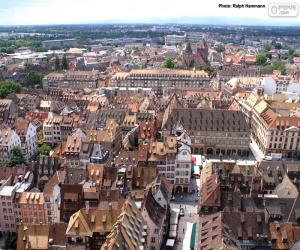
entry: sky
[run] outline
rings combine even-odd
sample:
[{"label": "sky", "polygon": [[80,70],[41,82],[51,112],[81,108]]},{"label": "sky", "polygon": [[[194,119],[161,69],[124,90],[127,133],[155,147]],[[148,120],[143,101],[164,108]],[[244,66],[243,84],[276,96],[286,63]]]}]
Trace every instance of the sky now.
[{"label": "sky", "polygon": [[[218,3],[237,3],[266,4],[274,2],[274,0],[0,0],[0,25],[30,25],[61,24],[98,23],[107,21],[136,22],[142,22],[152,20],[165,20],[183,17],[194,17],[198,18],[209,17],[220,17],[234,20],[243,19],[248,22],[260,20],[265,20],[269,22],[279,23],[283,24],[291,22],[296,23],[300,25],[300,17],[279,19],[280,18],[273,18],[268,17],[268,9],[224,9],[218,8]],[[281,0],[281,2],[289,1],[291,0]],[[211,22],[213,22],[213,18],[210,18]],[[299,0],[295,0],[291,2],[296,2]]]}]

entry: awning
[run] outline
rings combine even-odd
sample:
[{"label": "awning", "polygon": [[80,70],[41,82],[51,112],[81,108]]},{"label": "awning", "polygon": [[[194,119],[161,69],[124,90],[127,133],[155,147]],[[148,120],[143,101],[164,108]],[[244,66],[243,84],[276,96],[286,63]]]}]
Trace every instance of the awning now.
[{"label": "awning", "polygon": [[191,249],[195,249],[196,242],[197,240],[196,241],[197,233],[197,223],[194,223],[192,228],[192,232],[190,246]]},{"label": "awning", "polygon": [[195,171],[195,166],[193,164],[191,169],[192,173],[196,172]]}]

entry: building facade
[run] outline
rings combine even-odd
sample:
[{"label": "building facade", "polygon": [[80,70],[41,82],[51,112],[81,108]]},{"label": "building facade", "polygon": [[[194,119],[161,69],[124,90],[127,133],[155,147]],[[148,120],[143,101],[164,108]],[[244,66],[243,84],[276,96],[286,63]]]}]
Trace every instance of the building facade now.
[{"label": "building facade", "polygon": [[74,71],[68,70],[70,71],[60,72],[54,72],[47,75],[43,78],[43,87],[47,92],[49,88],[53,87],[78,89],[91,88],[97,88],[98,86],[98,81],[100,77],[99,73],[100,72],[96,70],[88,71]]},{"label": "building facade", "polygon": [[112,78],[110,83],[112,87],[124,87],[131,88],[129,87],[151,88],[158,93],[162,93],[163,90],[169,88],[181,88],[185,89],[192,88],[204,88],[209,86],[209,77],[207,73],[203,71],[181,70],[177,70],[160,69],[156,70],[132,70],[129,72],[119,72],[115,74]]}]

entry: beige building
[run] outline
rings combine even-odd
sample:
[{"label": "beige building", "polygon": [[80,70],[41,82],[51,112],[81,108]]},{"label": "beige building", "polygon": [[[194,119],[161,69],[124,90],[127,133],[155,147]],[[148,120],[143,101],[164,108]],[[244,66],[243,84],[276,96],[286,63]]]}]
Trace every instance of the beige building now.
[{"label": "beige building", "polygon": [[124,87],[128,88],[130,87],[151,88],[155,90],[156,92],[161,93],[163,89],[170,88],[182,88],[186,89],[191,88],[203,88],[209,86],[209,77],[207,73],[203,71],[182,70],[158,69],[156,70],[132,70],[129,72],[117,72],[112,78],[110,83],[112,87]]},{"label": "beige building", "polygon": [[56,117],[51,117],[46,119],[43,124],[43,132],[44,142],[46,143],[53,144],[57,143],[61,141],[61,126],[63,118],[60,116],[54,116]]},{"label": "beige building", "polygon": [[100,75],[99,76],[99,71],[95,70],[89,71],[74,71],[68,70],[70,71],[60,72],[54,72],[47,75],[43,78],[43,87],[47,92],[49,88],[54,87],[78,89],[91,88],[97,88],[98,86],[98,82]]},{"label": "beige building", "polygon": [[16,213],[16,217],[18,222],[29,223],[41,223],[45,224],[46,222],[45,210],[44,205],[45,205],[44,201],[44,197],[43,193],[37,192],[38,193],[32,192],[21,192],[16,194],[16,201],[15,199],[16,205],[15,209]]},{"label": "beige building", "polygon": [[[290,105],[291,111],[283,112],[286,103],[282,103],[282,106],[279,102],[270,104],[261,96],[256,95],[253,93],[245,100],[239,100],[240,109],[245,115],[250,126],[252,136],[261,150],[265,155],[273,153],[282,154],[282,157],[293,158],[300,158],[299,148],[300,150],[300,117],[296,111],[295,113]],[[299,104],[295,104],[295,106]]]}]

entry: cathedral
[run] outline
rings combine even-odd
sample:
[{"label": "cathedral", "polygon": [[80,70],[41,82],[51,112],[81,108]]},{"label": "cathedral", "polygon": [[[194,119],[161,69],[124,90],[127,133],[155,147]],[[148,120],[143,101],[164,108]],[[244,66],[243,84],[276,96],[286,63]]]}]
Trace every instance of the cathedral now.
[{"label": "cathedral", "polygon": [[181,60],[183,68],[190,69],[196,68],[194,69],[199,69],[204,66],[208,64],[208,48],[206,43],[204,39],[203,39],[198,43],[196,53],[193,53],[191,45],[189,42],[186,45],[184,50],[183,51]]}]

